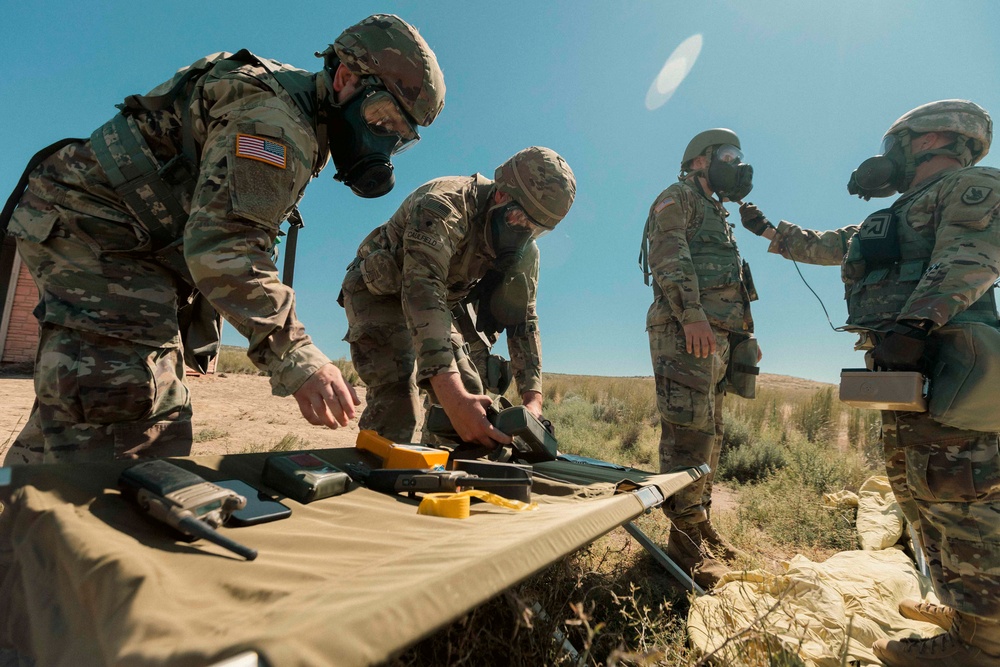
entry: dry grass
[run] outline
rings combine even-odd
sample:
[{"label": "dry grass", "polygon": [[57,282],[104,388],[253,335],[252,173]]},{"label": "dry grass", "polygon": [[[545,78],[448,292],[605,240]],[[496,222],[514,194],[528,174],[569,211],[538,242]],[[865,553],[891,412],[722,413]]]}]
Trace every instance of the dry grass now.
[{"label": "dry grass", "polygon": [[[621,528],[582,551],[550,567],[474,611],[392,661],[391,665],[703,665],[707,657],[696,655],[686,642],[687,599],[677,586]],[[733,486],[739,502],[736,511],[715,516],[720,531],[751,556],[745,567],[781,572],[780,561],[798,553],[819,561],[841,550],[857,548],[853,512],[826,509],[822,504],[822,493],[843,489],[856,490],[867,476],[881,471],[879,459],[873,455],[878,435],[878,414],[844,407],[835,399],[830,385],[774,376],[762,376],[757,400],[726,398],[724,450],[718,477]],[[554,422],[561,450],[651,470],[658,467],[659,421],[652,378],[613,378],[546,374],[545,379],[546,416]],[[732,644],[753,647],[752,665],[802,665],[798,657],[765,639],[758,628],[747,628]],[[664,545],[669,525],[658,511],[636,521],[654,541]]]}]

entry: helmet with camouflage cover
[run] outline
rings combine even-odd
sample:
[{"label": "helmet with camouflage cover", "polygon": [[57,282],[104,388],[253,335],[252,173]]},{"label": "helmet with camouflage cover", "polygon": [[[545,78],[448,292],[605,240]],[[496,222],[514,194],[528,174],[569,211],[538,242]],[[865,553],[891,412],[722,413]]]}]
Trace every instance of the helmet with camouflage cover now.
[{"label": "helmet with camouflage cover", "polygon": [[697,157],[705,154],[710,147],[729,144],[741,149],[739,138],[734,132],[726,128],[715,128],[701,132],[691,139],[684,152],[681,164],[682,171],[686,169],[690,162]]},{"label": "helmet with camouflage cover", "polygon": [[972,156],[972,164],[977,163],[989,152],[992,136],[992,121],[986,110],[971,101],[956,99],[948,99],[928,103],[911,110],[895,121],[885,133],[885,137],[896,134],[903,130],[907,130],[914,134],[921,134],[931,132],[952,132],[971,139],[969,146]]},{"label": "helmet with camouflage cover", "polygon": [[345,30],[322,54],[328,67],[336,56],[349,70],[360,77],[377,76],[388,90],[420,126],[429,126],[444,107],[445,87],[443,73],[433,52],[415,28],[397,16],[389,14],[376,14]]},{"label": "helmet with camouflage cover", "polygon": [[576,188],[575,176],[568,164],[559,154],[548,148],[533,146],[518,152],[498,167],[494,174],[496,188],[512,197],[537,224],[548,229],[554,228],[567,214],[574,200]]}]

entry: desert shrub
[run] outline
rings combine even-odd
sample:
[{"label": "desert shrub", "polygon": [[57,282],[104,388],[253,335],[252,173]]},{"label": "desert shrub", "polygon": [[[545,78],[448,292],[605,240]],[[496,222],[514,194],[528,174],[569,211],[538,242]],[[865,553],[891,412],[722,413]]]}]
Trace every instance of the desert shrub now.
[{"label": "desert shrub", "polygon": [[759,438],[737,447],[724,450],[720,459],[718,475],[719,479],[736,481],[742,483],[757,482],[767,478],[788,465],[788,456],[785,446],[781,445],[769,438]]},{"label": "desert shrub", "polygon": [[792,422],[798,430],[804,434],[809,441],[813,442],[821,438],[829,438],[832,428],[836,422],[838,406],[834,404],[833,391],[831,387],[816,392],[806,400],[792,406]]},{"label": "desert shrub", "polygon": [[752,522],[774,541],[794,549],[805,547],[836,550],[836,551],[857,549],[857,535],[854,523],[854,511],[850,509],[832,509],[824,506],[813,485],[802,479],[791,466],[779,471],[761,483],[748,485],[740,489],[739,521]]},{"label": "desert shrub", "polygon": [[223,345],[220,350],[216,367],[216,373],[262,375],[268,374],[254,366],[247,356],[247,349],[236,346]]}]

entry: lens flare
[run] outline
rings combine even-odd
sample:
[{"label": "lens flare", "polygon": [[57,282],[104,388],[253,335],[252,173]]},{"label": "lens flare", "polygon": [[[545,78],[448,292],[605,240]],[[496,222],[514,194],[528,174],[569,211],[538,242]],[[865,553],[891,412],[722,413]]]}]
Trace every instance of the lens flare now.
[{"label": "lens flare", "polygon": [[702,34],[695,34],[682,42],[672,53],[651,85],[646,96],[645,105],[648,110],[655,110],[667,102],[690,72],[700,53],[703,42]]}]

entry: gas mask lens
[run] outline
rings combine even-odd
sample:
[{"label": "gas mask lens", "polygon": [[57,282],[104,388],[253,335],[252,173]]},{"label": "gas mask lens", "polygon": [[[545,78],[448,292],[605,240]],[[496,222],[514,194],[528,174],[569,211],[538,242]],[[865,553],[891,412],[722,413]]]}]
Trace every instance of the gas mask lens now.
[{"label": "gas mask lens", "polygon": [[888,135],[883,138],[880,150],[880,155],[887,155],[899,142],[899,141],[896,135]]},{"label": "gas mask lens", "polygon": [[534,221],[528,213],[517,203],[512,202],[504,208],[504,219],[507,224],[525,233],[530,233],[531,239],[537,239],[549,232],[551,230]]},{"label": "gas mask lens", "polygon": [[740,164],[743,160],[743,154],[741,150],[733,145],[726,144],[718,147],[715,154],[715,159],[725,163]]},{"label": "gas mask lens", "polygon": [[361,116],[372,132],[378,136],[398,137],[399,141],[391,151],[393,155],[402,153],[416,143],[420,138],[415,128],[392,95],[385,91],[377,91],[368,95],[362,103],[361,108]]}]

